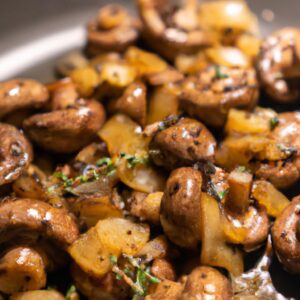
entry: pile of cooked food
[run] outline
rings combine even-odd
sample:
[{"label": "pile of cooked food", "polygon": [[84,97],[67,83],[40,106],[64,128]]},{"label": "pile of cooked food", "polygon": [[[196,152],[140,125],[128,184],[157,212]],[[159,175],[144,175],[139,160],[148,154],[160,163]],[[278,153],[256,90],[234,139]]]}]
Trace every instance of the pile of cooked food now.
[{"label": "pile of cooked food", "polygon": [[0,299],[21,300],[112,300],[116,299],[153,300],[256,300],[281,300],[296,296],[284,293],[273,283],[272,266],[275,261],[283,282],[300,274],[300,199],[295,188],[300,181],[300,113],[294,111],[295,104],[300,103],[300,28],[284,28],[265,38],[260,37],[257,19],[243,0],[210,1],[199,3],[195,0],[180,2],[160,0],[137,0],[138,18],[118,4],[105,5],[87,25],[87,42],[84,51],[69,53],[58,61],[56,68],[59,79],[47,84],[31,79],[11,79],[0,84]]}]

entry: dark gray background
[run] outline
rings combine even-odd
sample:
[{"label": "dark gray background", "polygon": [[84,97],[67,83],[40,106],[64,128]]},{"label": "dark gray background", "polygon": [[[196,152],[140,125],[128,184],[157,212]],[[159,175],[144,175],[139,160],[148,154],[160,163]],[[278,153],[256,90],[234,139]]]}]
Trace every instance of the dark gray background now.
[{"label": "dark gray background", "polygon": [[[44,81],[51,80],[52,74],[52,66],[57,56],[67,50],[74,43],[81,44],[84,39],[76,41],[79,36],[69,37],[63,41],[59,40],[55,42],[56,35],[65,30],[68,30],[80,25],[84,26],[89,17],[93,15],[100,6],[111,1],[105,0],[1,0],[0,13],[0,81],[16,76],[29,76]],[[284,1],[270,0],[249,0],[249,4],[259,17],[264,9],[270,9],[274,11],[275,17],[274,21],[270,23],[260,18],[263,35],[278,27],[300,25],[300,4],[299,0],[288,0]],[[46,53],[39,53],[42,58],[35,59],[35,53],[30,57],[22,55],[24,52],[22,47],[27,46],[27,56],[33,41],[37,42],[48,37],[52,36],[51,42],[48,48],[40,51]],[[133,1],[118,0],[113,2],[119,2],[133,7]],[[5,59],[10,55],[10,59],[15,50],[18,50],[17,54],[9,61]],[[20,67],[30,61],[30,66],[24,67]]]}]

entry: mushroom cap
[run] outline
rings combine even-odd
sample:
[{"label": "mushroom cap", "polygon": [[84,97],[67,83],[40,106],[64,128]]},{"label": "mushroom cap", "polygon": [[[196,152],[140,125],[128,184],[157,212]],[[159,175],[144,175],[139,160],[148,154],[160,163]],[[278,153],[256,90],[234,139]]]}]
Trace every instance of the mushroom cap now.
[{"label": "mushroom cap", "polygon": [[200,221],[200,206],[202,182],[202,176],[200,172],[192,168],[180,168],[173,171],[167,181],[161,204],[161,211],[160,220],[165,233],[173,243],[184,248],[196,248],[198,242],[201,238]]},{"label": "mushroom cap", "polygon": [[72,107],[47,113],[37,114],[29,118],[24,121],[24,127],[30,138],[40,146],[52,152],[59,153],[70,153],[79,150],[91,142],[96,138],[98,130],[101,128],[105,121],[105,111],[101,103],[94,100],[90,100],[78,99],[74,107]]},{"label": "mushroom cap", "polygon": [[49,94],[47,88],[42,84],[34,80],[26,79],[15,79],[0,83],[0,118],[7,114],[20,109],[29,108],[38,108],[43,106],[48,102]]},{"label": "mushroom cap", "polygon": [[63,209],[53,207],[47,203],[38,200],[24,199],[18,199],[16,200],[3,201],[0,205],[0,242],[5,242],[14,232],[18,235],[19,232],[23,230],[43,235],[52,240],[62,247],[65,248],[74,242],[78,238],[79,234],[77,225],[71,216]]},{"label": "mushroom cap", "polygon": [[286,270],[292,273],[300,274],[300,246],[299,231],[300,209],[300,196],[294,198],[290,204],[284,210],[281,214],[276,220],[272,229],[272,238],[275,251],[279,260],[283,265]]},{"label": "mushroom cap", "polygon": [[193,119],[183,118],[176,124],[157,133],[152,140],[150,144],[150,154],[155,164],[159,166],[163,166],[171,170],[177,167],[191,165],[200,160],[208,160],[213,161],[215,152],[216,143],[215,139],[208,129],[201,123]]},{"label": "mushroom cap", "polygon": [[266,38],[262,45],[258,59],[257,68],[261,83],[269,95],[276,101],[284,103],[294,102],[296,100],[300,98],[300,90],[299,85],[300,79],[300,29],[296,28],[285,28],[273,33],[273,34]]},{"label": "mushroom cap", "polygon": [[33,158],[33,154],[32,149],[30,144],[26,138],[21,131],[11,125],[0,123],[0,186],[11,182],[18,178],[21,175],[22,171],[28,167]]},{"label": "mushroom cap", "polygon": [[249,110],[253,109],[257,103],[259,94],[258,83],[256,77],[255,69],[245,69],[236,67],[232,68],[212,66],[192,77],[188,78],[183,85],[183,90],[179,98],[180,107],[191,116],[198,118],[206,124],[219,127],[225,124],[228,111],[232,108],[239,108]]}]

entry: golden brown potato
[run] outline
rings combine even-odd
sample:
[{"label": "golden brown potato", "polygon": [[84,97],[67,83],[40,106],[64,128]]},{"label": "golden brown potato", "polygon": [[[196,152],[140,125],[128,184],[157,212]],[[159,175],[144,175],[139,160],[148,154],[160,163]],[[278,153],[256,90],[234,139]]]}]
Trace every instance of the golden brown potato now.
[{"label": "golden brown potato", "polygon": [[201,212],[200,216],[201,220],[202,240],[201,260],[201,264],[218,267],[222,267],[226,269],[235,276],[240,275],[243,271],[243,257],[242,252],[235,248],[234,248],[227,243],[225,234],[222,228],[221,223],[221,218],[219,206],[216,200],[207,194],[202,192],[201,203]]},{"label": "golden brown potato", "polygon": [[181,283],[167,280],[164,280],[157,284],[155,287],[151,289],[149,294],[145,297],[145,300],[158,300],[156,299],[165,300],[180,300],[181,298],[181,294],[183,289],[183,285]]},{"label": "golden brown potato", "polygon": [[177,245],[184,248],[190,248],[195,249],[201,238],[201,221],[200,204],[201,200],[202,176],[200,172],[192,168],[180,168],[173,171],[170,176],[167,182],[166,187],[161,204],[161,213],[160,220],[165,233],[172,242]]},{"label": "golden brown potato", "polygon": [[54,290],[37,290],[35,291],[30,291],[22,293],[19,293],[14,295],[9,298],[11,300],[42,300],[40,299],[47,300],[64,300],[65,298],[63,295],[58,292]]}]

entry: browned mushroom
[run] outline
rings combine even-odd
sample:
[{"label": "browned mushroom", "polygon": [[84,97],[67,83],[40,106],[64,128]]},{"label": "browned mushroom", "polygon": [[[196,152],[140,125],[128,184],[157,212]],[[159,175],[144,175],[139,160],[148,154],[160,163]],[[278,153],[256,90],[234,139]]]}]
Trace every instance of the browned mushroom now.
[{"label": "browned mushroom", "polygon": [[[23,199],[5,201],[0,204],[0,242],[3,249],[8,249],[2,255],[0,262],[0,291],[11,294],[18,292],[36,289],[44,287],[46,283],[46,270],[50,271],[61,265],[65,262],[64,256],[59,249],[65,249],[78,238],[79,234],[77,226],[71,216],[65,210],[55,208],[46,203],[37,200]],[[52,247],[56,249],[54,252],[47,248]],[[14,241],[14,247],[10,246],[13,239]],[[42,242],[46,237],[48,241]],[[63,258],[63,263],[58,258]]]},{"label": "browned mushroom", "polygon": [[209,36],[201,28],[197,17],[198,6],[197,1],[192,0],[188,0],[179,8],[172,4],[172,1],[150,0],[139,0],[138,5],[139,13],[143,23],[142,33],[145,40],[150,46],[167,59],[172,60],[180,53],[189,54],[197,52],[200,49],[211,44]]},{"label": "browned mushroom", "polygon": [[11,125],[0,123],[0,186],[11,182],[18,178],[21,175],[22,171],[28,167],[33,158],[32,148],[30,144],[23,134],[23,133]]},{"label": "browned mushroom", "polygon": [[153,275],[161,280],[168,280],[175,281],[176,279],[176,272],[174,267],[170,261],[164,258],[158,258],[154,260],[153,261],[151,268],[151,274],[153,274]]},{"label": "browned mushroom", "polygon": [[132,45],[137,41],[139,34],[140,24],[138,20],[130,16],[127,10],[123,6],[116,4],[109,4],[100,9],[97,16],[88,26],[88,41],[87,50],[90,55],[95,55],[104,52],[114,51],[119,52],[123,52],[128,46]]},{"label": "browned mushroom", "polygon": [[283,265],[286,270],[292,273],[300,273],[300,220],[300,196],[294,198],[290,204],[281,214],[276,220],[272,229],[272,238],[276,254],[278,258]]},{"label": "browned mushroom", "polygon": [[262,45],[258,60],[258,73],[262,84],[268,94],[275,100],[279,102],[286,103],[292,102],[300,98],[300,90],[299,86],[300,80],[300,29],[296,28],[285,28],[273,33],[273,34],[266,38]]},{"label": "browned mushroom", "polygon": [[172,172],[167,182],[161,205],[161,211],[160,220],[165,233],[173,243],[181,247],[195,249],[201,237],[200,222],[200,206],[202,182],[202,176],[200,172],[192,168],[180,168]]},{"label": "browned mushroom", "polygon": [[98,102],[94,100],[77,99],[74,105],[68,108],[47,113],[37,114],[24,121],[24,127],[30,138],[40,146],[50,151],[60,153],[69,153],[79,150],[90,142],[92,142],[105,120],[105,112],[103,106]]},{"label": "browned mushroom", "polygon": [[110,101],[108,105],[108,110],[114,113],[118,112],[126,114],[138,123],[143,126],[145,125],[146,121],[146,111],[147,107],[146,98],[146,85],[141,82],[134,82],[126,88],[123,94],[120,98]]},{"label": "browned mushroom", "polygon": [[279,160],[274,162],[262,163],[256,169],[256,175],[261,178],[271,181],[277,188],[287,188],[295,184],[300,179],[300,140],[299,136],[300,126],[300,113],[296,112],[291,112],[289,113],[283,113],[278,115],[278,124],[271,133],[270,137],[276,141],[280,150],[287,154],[287,159]]},{"label": "browned mushroom", "polygon": [[159,127],[159,132],[155,135],[150,144],[150,155],[156,165],[165,167],[168,169],[173,169],[173,168],[191,164],[200,160],[209,160],[213,161],[215,152],[216,142],[213,136],[207,128],[201,123],[195,120],[187,118],[183,118],[173,126],[166,128],[163,125]]},{"label": "browned mushroom", "polygon": [[40,83],[36,81],[28,79],[16,79],[0,83],[0,118],[7,114],[20,109],[29,108],[38,108],[44,106],[47,102],[49,95],[46,87]]},{"label": "browned mushroom", "polygon": [[249,110],[253,109],[257,102],[259,93],[255,72],[253,69],[229,68],[217,66],[212,66],[201,72],[196,76],[188,78],[183,85],[183,90],[179,98],[180,107],[191,116],[198,118],[206,124],[214,126],[224,126],[229,109],[234,107]]},{"label": "browned mushroom", "polygon": [[46,277],[45,264],[43,259],[39,253],[35,249],[28,247],[17,246],[11,249],[8,249],[0,259],[0,291],[9,294],[13,294],[19,292],[30,290],[34,290],[42,288],[46,285]]},{"label": "browned mushroom", "polygon": [[[252,251],[258,248],[266,240],[269,230],[269,219],[265,208],[259,205],[250,205],[250,196],[253,180],[253,176],[245,170],[235,169],[228,175],[228,183],[229,187],[227,195],[225,195],[224,208],[223,212],[226,219],[225,226],[225,233],[230,242],[243,244],[245,251]],[[228,221],[230,225],[226,224]]]},{"label": "browned mushroom", "polygon": [[180,299],[184,300],[201,299],[220,299],[227,300],[232,299],[232,290],[230,282],[227,278],[218,271],[210,267],[201,266],[193,270],[191,274],[187,276],[187,279]]},{"label": "browned mushroom", "polygon": [[145,300],[158,300],[156,299],[165,300],[179,300],[181,299],[181,295],[183,288],[183,284],[179,282],[176,282],[168,280],[163,280],[165,281],[162,281],[156,285],[155,286],[154,291],[150,290],[150,292],[145,298]]}]

